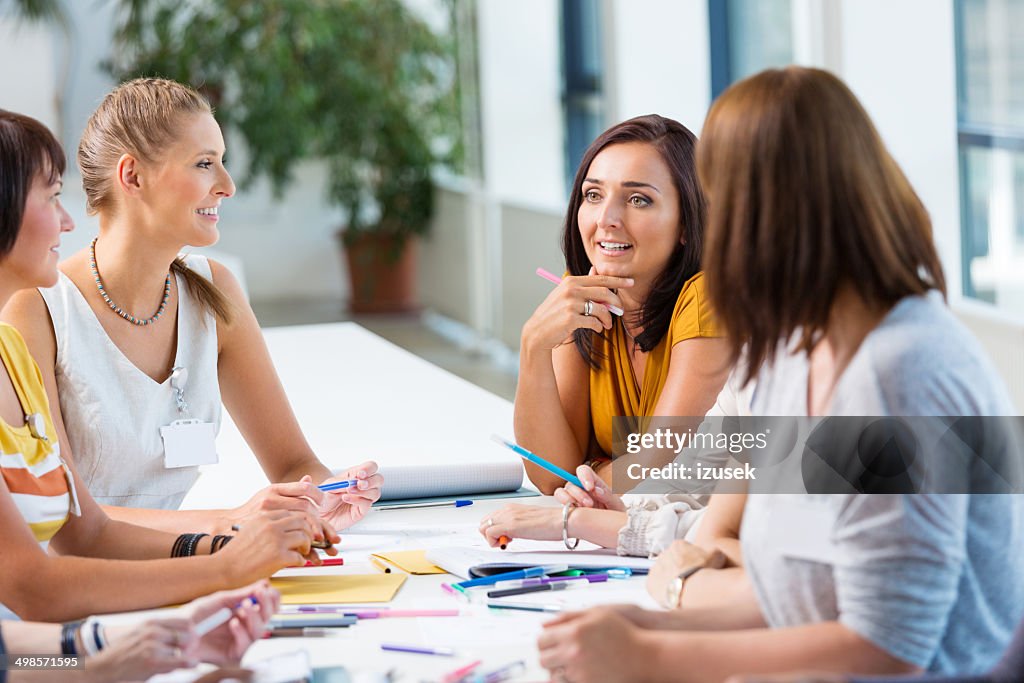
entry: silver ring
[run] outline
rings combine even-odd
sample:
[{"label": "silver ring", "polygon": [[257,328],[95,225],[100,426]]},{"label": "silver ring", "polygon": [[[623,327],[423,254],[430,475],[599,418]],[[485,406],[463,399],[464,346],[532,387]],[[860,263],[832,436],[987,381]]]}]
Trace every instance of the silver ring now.
[{"label": "silver ring", "polygon": [[487,518],[484,523],[485,528],[488,528],[494,524],[493,520],[491,518]]},{"label": "silver ring", "polygon": [[588,317],[592,315],[593,307],[593,302],[590,300],[586,300],[583,311],[583,315]]}]

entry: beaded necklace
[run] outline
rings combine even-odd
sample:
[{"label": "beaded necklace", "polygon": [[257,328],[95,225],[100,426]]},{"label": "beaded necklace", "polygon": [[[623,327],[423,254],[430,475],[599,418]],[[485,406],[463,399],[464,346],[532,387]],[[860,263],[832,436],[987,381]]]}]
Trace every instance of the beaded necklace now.
[{"label": "beaded necklace", "polygon": [[144,320],[137,318],[125,311],[114,303],[106,292],[99,274],[96,260],[95,247],[99,237],[95,237],[90,245],[90,267],[98,290],[103,299],[115,313],[134,325],[143,326],[155,323],[163,314],[167,306],[171,290],[171,274],[169,270],[166,278],[163,298],[156,313],[151,317]]}]

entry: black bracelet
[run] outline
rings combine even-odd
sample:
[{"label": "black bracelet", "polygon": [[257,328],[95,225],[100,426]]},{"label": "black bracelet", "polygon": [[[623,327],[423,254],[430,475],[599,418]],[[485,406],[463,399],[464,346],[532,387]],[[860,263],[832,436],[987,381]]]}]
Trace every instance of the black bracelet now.
[{"label": "black bracelet", "polygon": [[92,622],[92,635],[96,648],[97,653],[104,648],[105,642],[105,638],[101,634],[101,624],[97,621]]},{"label": "black bracelet", "polygon": [[219,534],[214,536],[211,545],[210,555],[217,552],[223,548],[234,536],[228,535],[223,535]]},{"label": "black bracelet", "polygon": [[192,556],[196,555],[197,548],[200,540],[205,537],[210,535],[206,533],[198,533],[193,535],[186,551],[187,556]]},{"label": "black bracelet", "polygon": [[194,556],[200,539],[210,535],[206,533],[187,533],[179,536],[176,540],[172,548],[171,557],[181,557]]},{"label": "black bracelet", "polygon": [[80,627],[83,622],[77,621],[75,622],[70,622],[62,624],[61,637],[61,653],[64,655],[77,656],[76,636]]}]

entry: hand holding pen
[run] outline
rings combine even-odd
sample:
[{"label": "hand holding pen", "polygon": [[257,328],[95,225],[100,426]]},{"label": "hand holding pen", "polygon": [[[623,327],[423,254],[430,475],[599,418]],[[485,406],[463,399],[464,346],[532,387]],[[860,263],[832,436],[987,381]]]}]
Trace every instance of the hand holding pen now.
[{"label": "hand holding pen", "polygon": [[611,328],[613,321],[611,308],[621,313],[623,303],[615,290],[632,287],[633,279],[592,274],[584,276],[570,276],[560,279],[542,269],[537,269],[543,278],[557,281],[558,285],[537,308],[523,327],[522,342],[527,349],[552,349],[564,343],[576,329],[590,329],[600,333]]},{"label": "hand holding pen", "polygon": [[384,479],[378,472],[378,465],[372,461],[367,461],[322,482],[318,488],[323,492],[323,498],[320,504],[320,515],[336,529],[344,529],[361,520],[380,497]]},{"label": "hand holding pen", "polygon": [[221,664],[237,663],[251,644],[262,637],[269,621],[280,607],[280,594],[265,580],[238,589],[219,592],[192,602],[188,607],[190,621],[198,641],[197,655],[200,661]]}]

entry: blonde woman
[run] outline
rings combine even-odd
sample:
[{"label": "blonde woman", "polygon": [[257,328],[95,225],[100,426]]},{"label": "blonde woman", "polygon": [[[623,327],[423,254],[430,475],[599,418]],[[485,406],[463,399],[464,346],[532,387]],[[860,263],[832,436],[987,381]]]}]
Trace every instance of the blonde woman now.
[{"label": "blonde woman", "polygon": [[[236,278],[221,264],[200,256],[180,256],[186,246],[203,247],[218,241],[218,209],[236,190],[224,163],[225,143],[207,100],[187,86],[161,79],[140,79],[125,83],[109,93],[89,120],[79,146],[78,159],[90,213],[99,216],[99,234],[89,247],[62,262],[56,287],[18,294],[3,315],[20,329],[40,367],[61,441],[67,444],[87,485],[112,518],[176,532],[187,530],[226,535],[261,509],[301,511],[323,528],[316,535],[337,541],[334,531],[359,521],[379,496],[382,479],[372,461],[344,470],[340,480],[356,479],[356,486],[325,495],[316,485],[336,480],[307,443],[278,380],[256,319]],[[237,509],[175,511],[198,476],[198,465],[215,460],[213,438],[219,426],[223,401],[272,484]]]},{"label": "blonde woman", "polygon": [[[317,558],[310,545],[317,530],[302,511],[263,511],[251,518],[230,544],[221,546],[198,534],[185,534],[189,559],[169,559],[181,545],[175,535],[109,518],[90,495],[63,452],[64,443],[54,424],[41,373],[16,328],[0,323],[0,535],[3,539],[0,561],[0,619],[10,611],[27,620],[54,621],[79,618],[92,614],[141,609],[183,602],[217,590],[235,588],[269,576],[281,568]],[[0,110],[0,307],[17,291],[51,286],[57,281],[57,252],[62,234],[74,228],[60,201],[65,158],[58,142],[42,124],[28,117]]]}]

